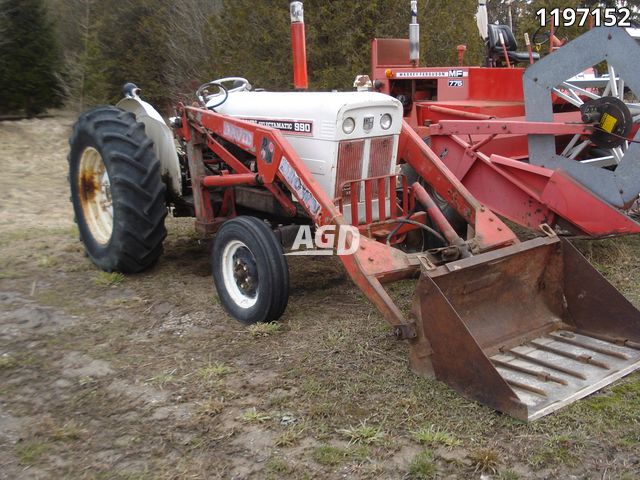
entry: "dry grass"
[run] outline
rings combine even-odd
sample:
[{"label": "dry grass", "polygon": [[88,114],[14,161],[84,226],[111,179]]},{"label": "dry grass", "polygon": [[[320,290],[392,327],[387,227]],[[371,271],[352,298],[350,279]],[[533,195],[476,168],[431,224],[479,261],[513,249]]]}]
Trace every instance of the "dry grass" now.
[{"label": "dry grass", "polygon": [[[640,402],[640,374],[635,374],[532,424],[525,424],[463,398],[440,382],[418,378],[407,369],[407,345],[396,341],[381,316],[349,280],[337,259],[290,259],[292,294],[282,322],[245,327],[226,316],[213,292],[209,268],[210,245],[193,232],[193,219],[169,219],[165,254],[151,271],[119,279],[98,272],[84,255],[71,219],[65,180],[64,152],[58,157],[57,172],[53,177],[36,162],[32,176],[52,177],[51,189],[37,192],[51,201],[60,224],[32,226],[28,202],[20,201],[12,210],[17,226],[0,225],[0,308],[6,329],[0,356],[0,393],[7,408],[7,423],[22,440],[3,453],[3,475],[19,479],[26,465],[46,478],[106,479],[235,478],[251,477],[295,480],[309,478],[479,478],[482,472],[495,478],[640,478],[637,461]],[[640,237],[575,243],[594,265],[635,304],[640,307]],[[82,369],[96,360],[107,362],[114,373],[99,377],[86,372],[73,376],[63,364],[70,352],[86,354]],[[413,298],[415,283],[408,281],[390,285],[391,294],[405,310]],[[35,136],[20,151],[50,152],[51,146]],[[28,323],[9,323],[21,313],[29,321],[38,316],[43,326],[29,330]],[[52,418],[49,427],[33,432],[33,425],[41,425],[43,416]],[[296,419],[291,426],[280,423],[286,415]],[[55,327],[53,319],[61,317],[67,322]],[[23,175],[25,161],[19,161],[17,172]],[[38,177],[37,186],[49,185]]]}]

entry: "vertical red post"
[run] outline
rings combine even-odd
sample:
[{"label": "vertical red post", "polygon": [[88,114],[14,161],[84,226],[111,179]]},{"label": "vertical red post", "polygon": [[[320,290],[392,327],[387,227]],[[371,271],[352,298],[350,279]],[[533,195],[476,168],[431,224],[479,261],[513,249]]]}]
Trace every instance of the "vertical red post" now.
[{"label": "vertical red post", "polygon": [[466,45],[459,45],[457,46],[458,58],[458,62],[459,66],[463,66],[464,64],[464,56],[467,49]]},{"label": "vertical red post", "polygon": [[525,44],[526,44],[529,57],[529,61],[531,65],[532,64],[534,63],[533,52],[529,34],[525,32],[524,36],[525,40]]},{"label": "vertical red post", "polygon": [[291,28],[292,44],[293,62],[294,84],[295,89],[305,90],[308,89],[307,58],[306,60],[306,44],[304,18],[303,5],[303,1],[292,1],[290,5],[291,19]]}]

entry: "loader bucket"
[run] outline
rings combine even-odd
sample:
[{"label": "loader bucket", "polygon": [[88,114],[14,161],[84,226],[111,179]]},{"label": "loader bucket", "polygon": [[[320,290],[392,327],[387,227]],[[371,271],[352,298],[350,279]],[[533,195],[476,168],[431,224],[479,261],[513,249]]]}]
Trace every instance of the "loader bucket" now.
[{"label": "loader bucket", "polygon": [[522,420],[533,421],[605,386],[640,367],[640,312],[595,270],[569,242],[553,237],[540,238],[431,269],[424,268],[417,287],[414,308],[419,338],[412,347],[412,367],[420,373],[430,372],[466,397],[478,401]]}]

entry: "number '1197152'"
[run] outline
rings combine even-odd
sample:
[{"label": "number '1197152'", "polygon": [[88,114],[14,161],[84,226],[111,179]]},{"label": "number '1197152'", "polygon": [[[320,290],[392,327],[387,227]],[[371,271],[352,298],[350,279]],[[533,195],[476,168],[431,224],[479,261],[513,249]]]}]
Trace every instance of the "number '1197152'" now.
[{"label": "number '1197152'", "polygon": [[[598,27],[602,26],[609,27],[615,26],[626,27],[630,27],[631,12],[629,8],[622,7],[620,8],[598,8],[594,9],[584,8],[556,8],[549,10],[545,8],[539,9],[536,13],[540,20],[541,27],[551,26],[556,27],[554,28],[591,25]],[[589,22],[591,17],[592,23]]]}]

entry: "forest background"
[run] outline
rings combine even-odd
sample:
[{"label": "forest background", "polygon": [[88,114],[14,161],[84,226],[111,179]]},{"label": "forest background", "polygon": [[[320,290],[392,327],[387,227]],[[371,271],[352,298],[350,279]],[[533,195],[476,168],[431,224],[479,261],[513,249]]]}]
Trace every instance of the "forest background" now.
[{"label": "forest background", "polygon": [[[287,0],[16,0],[0,0],[0,115],[15,114],[35,115],[49,108],[63,106],[80,111],[94,105],[116,102],[121,96],[121,86],[130,80],[142,88],[145,99],[166,112],[179,100],[191,100],[197,86],[211,79],[228,76],[246,77],[257,87],[275,90],[291,89],[290,19]],[[409,0],[305,0],[305,12],[310,88],[314,90],[350,90],[355,75],[370,72],[370,40],[375,37],[408,37]],[[420,0],[418,4],[421,29],[421,59],[425,65],[455,65],[457,60],[456,45],[467,45],[466,64],[479,65],[484,59],[484,47],[476,26],[477,0]],[[518,0],[487,0],[490,22],[509,24],[509,7],[514,33],[522,46],[524,32],[532,34],[540,24],[535,12],[542,8],[574,8],[580,6],[638,6],[640,1]],[[579,29],[566,29],[560,34],[571,39],[579,34]]]}]

